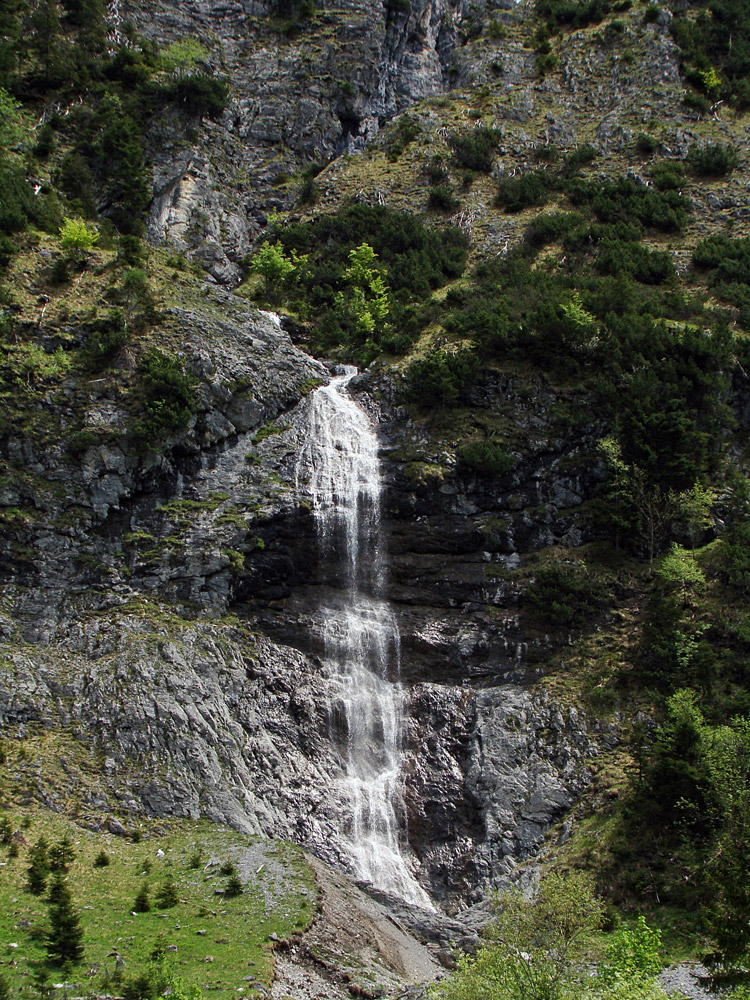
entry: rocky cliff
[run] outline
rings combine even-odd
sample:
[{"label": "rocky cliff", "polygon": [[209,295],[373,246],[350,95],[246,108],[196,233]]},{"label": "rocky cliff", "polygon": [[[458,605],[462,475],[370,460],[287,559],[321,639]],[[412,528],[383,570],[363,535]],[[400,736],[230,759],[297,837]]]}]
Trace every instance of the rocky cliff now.
[{"label": "rocky cliff", "polygon": [[[343,768],[332,735],[320,629],[313,614],[329,586],[316,549],[312,515],[294,477],[312,390],[331,377],[332,366],[306,353],[306,320],[282,320],[249,304],[241,263],[276,211],[307,218],[352,200],[425,210],[425,171],[431,162],[448,163],[452,132],[491,124],[498,142],[493,171],[464,180],[456,223],[472,237],[471,254],[502,258],[520,238],[530,216],[500,212],[492,199],[498,180],[542,161],[546,147],[595,143],[600,183],[615,171],[645,174],[632,146],[640,129],[659,123],[659,148],[679,157],[697,140],[745,141],[745,119],[687,113],[668,10],[561,37],[555,72],[538,72],[532,6],[502,1],[489,5],[440,0],[383,3],[340,0],[307,8],[276,3],[127,0],[111,9],[112,29],[134,26],[159,46],[195,36],[206,46],[205,68],[230,79],[230,101],[217,122],[166,112],[151,121],[147,137],[154,182],[147,226],[161,315],[137,349],[154,342],[182,357],[197,401],[188,424],[147,447],[134,431],[137,355],[127,345],[109,370],[28,382],[2,431],[0,719],[5,737],[23,740],[39,730],[72,735],[95,760],[93,788],[86,790],[74,775],[55,783],[28,780],[25,791],[58,809],[72,796],[81,822],[99,823],[103,813],[209,816],[250,832],[293,839],[334,864],[346,865],[340,806],[330,792]],[[605,474],[597,443],[612,426],[590,407],[591,386],[551,375],[545,364],[486,365],[456,410],[431,412],[403,400],[403,361],[375,362],[353,386],[379,432],[384,482],[389,598],[398,618],[408,713],[404,736],[405,828],[416,878],[449,913],[478,902],[543,847],[546,834],[587,789],[599,753],[617,745],[615,698],[602,705],[602,721],[583,709],[576,660],[616,659],[606,642],[631,630],[641,611],[633,567],[606,569],[623,606],[591,614],[585,623],[551,624],[524,599],[542,553],[554,552],[567,566],[583,567],[581,548],[602,538],[588,511]],[[47,353],[85,349],[91,320],[75,295],[105,301],[109,248],[64,295],[40,293],[54,250],[32,242],[18,267],[20,325],[43,340]],[[744,181],[735,175],[693,192],[689,242],[706,234],[718,208],[744,206]],[[512,459],[506,471],[487,474],[460,461],[460,444],[501,434]],[[199,277],[168,257],[163,245],[186,253],[206,271]],[[670,244],[669,255],[684,272],[688,252]],[[435,330],[427,325],[413,351],[423,354]],[[315,174],[317,205],[301,196]]]}]

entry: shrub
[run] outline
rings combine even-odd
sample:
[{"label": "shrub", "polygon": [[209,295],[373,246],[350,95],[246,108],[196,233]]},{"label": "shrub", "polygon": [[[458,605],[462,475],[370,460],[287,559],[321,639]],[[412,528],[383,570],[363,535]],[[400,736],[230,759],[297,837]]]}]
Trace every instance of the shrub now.
[{"label": "shrub", "polygon": [[639,243],[604,239],[601,244],[596,261],[597,269],[602,273],[616,276],[626,274],[645,284],[658,284],[676,276],[675,268],[670,254],[665,251],[650,251]]},{"label": "shrub", "polygon": [[525,231],[524,238],[531,246],[540,247],[556,241],[583,223],[583,218],[580,214],[571,212],[566,213],[558,212],[540,214],[535,217]]},{"label": "shrub", "polygon": [[598,156],[596,148],[589,143],[585,143],[576,147],[569,153],[565,156],[563,163],[566,172],[571,173],[575,172],[582,167],[592,162]]},{"label": "shrub", "polygon": [[474,353],[468,349],[451,352],[444,349],[435,349],[424,358],[412,362],[406,372],[405,397],[409,400],[425,406],[454,406],[478,377],[478,361]]},{"label": "shrub", "polygon": [[719,177],[724,176],[732,172],[739,163],[739,154],[733,146],[718,144],[710,144],[705,146],[691,145],[686,159],[691,169],[698,177]]},{"label": "shrub", "polygon": [[516,213],[528,207],[545,205],[549,198],[552,181],[549,175],[543,171],[530,171],[522,174],[518,177],[502,178],[498,185],[496,200],[497,205],[504,208],[507,213]]},{"label": "shrub", "polygon": [[493,168],[495,154],[500,137],[500,132],[496,129],[484,126],[480,126],[473,129],[458,133],[453,133],[448,137],[448,141],[453,151],[453,161],[459,167],[479,172],[489,173]]},{"label": "shrub", "polygon": [[663,160],[653,164],[650,170],[650,175],[656,188],[660,191],[678,190],[685,183],[686,177],[684,168],[682,164],[676,161]]},{"label": "shrub", "polygon": [[194,73],[180,78],[173,83],[169,91],[170,95],[177,103],[191,114],[201,117],[205,116],[216,119],[221,117],[226,107],[229,91],[229,86],[226,80],[203,73]]},{"label": "shrub", "polygon": [[515,458],[507,452],[503,444],[498,441],[489,440],[480,442],[474,442],[461,446],[458,451],[459,466],[479,475],[488,477],[508,474],[518,464]]},{"label": "shrub", "polygon": [[636,135],[635,144],[637,151],[643,155],[649,156],[656,152],[660,146],[660,142],[658,138],[650,134],[641,132]]},{"label": "shrub", "polygon": [[243,886],[242,882],[238,876],[234,873],[228,880],[225,890],[225,896],[230,897],[237,897],[243,893]]},{"label": "shrub", "polygon": [[549,621],[555,624],[572,626],[581,623],[601,607],[607,596],[605,589],[590,576],[585,566],[581,564],[571,565],[560,563],[554,563],[538,570],[533,581],[526,593],[526,599]]},{"label": "shrub", "polygon": [[152,446],[165,436],[185,427],[195,410],[195,393],[194,380],[186,374],[179,360],[154,348],[144,356],[139,370],[142,392],[144,415],[135,425],[136,436],[143,446]]},{"label": "shrub", "polygon": [[111,861],[110,856],[103,849],[99,851],[94,860],[94,867],[106,867],[110,865]]},{"label": "shrub", "polygon": [[430,188],[428,200],[428,207],[434,210],[449,213],[455,212],[459,208],[460,204],[450,187],[446,186],[436,186]]}]

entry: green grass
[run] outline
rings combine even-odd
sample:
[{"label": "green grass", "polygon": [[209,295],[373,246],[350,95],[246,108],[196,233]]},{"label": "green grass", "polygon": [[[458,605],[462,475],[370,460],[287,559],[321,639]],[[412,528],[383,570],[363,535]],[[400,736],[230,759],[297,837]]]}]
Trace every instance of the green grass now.
[{"label": "green grass", "polygon": [[[52,843],[67,835],[73,840],[76,856],[67,879],[84,929],[85,955],[82,964],[67,977],[87,989],[100,988],[115,971],[114,949],[125,959],[124,975],[135,976],[149,969],[151,951],[158,946],[167,951],[165,961],[172,974],[218,998],[236,997],[241,986],[246,997],[255,995],[251,981],[270,986],[273,970],[273,935],[283,941],[308,927],[317,905],[314,878],[300,849],[290,844],[252,838],[206,821],[138,821],[141,842],[104,832],[94,832],[45,810],[14,807],[1,813],[28,841],[17,858],[9,857],[8,845],[0,845],[0,960],[14,999],[39,995],[32,987],[32,971],[45,955],[39,932],[48,923],[45,898],[33,896],[24,889],[29,850],[42,834]],[[244,886],[242,895],[225,899],[220,892],[229,880],[219,869],[228,862],[234,865]],[[157,909],[154,900],[168,875],[175,881],[180,901],[168,909]],[[146,881],[154,909],[133,915],[135,896]],[[102,849],[111,857],[108,867],[94,867],[94,859]],[[199,855],[201,865],[192,868],[190,860]],[[52,972],[52,980],[59,981],[60,973]]]}]

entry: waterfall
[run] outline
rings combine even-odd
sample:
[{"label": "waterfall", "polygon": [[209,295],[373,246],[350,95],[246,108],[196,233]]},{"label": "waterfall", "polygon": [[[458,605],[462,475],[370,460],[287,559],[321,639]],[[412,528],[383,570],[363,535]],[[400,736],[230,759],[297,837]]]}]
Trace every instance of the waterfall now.
[{"label": "waterfall", "polygon": [[330,678],[330,715],[333,734],[340,736],[344,774],[339,791],[348,816],[347,851],[355,875],[410,902],[431,908],[430,900],[407,869],[399,843],[404,826],[401,771],[402,692],[399,680],[400,641],[395,614],[383,598],[385,574],[380,510],[382,489],[377,437],[364,410],[348,395],[347,388],[357,369],[348,366],[327,385],[316,390],[310,398],[308,431],[296,467],[298,488],[306,490],[310,499],[322,558],[339,599],[335,606],[320,608],[326,665]]}]

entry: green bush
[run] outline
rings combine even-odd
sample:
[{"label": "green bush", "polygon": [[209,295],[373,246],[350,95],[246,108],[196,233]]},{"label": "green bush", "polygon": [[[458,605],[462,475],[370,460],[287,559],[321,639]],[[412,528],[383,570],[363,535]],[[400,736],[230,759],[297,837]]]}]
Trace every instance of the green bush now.
[{"label": "green bush", "polygon": [[682,187],[686,180],[686,176],[684,167],[681,163],[676,161],[663,160],[653,164],[650,170],[650,175],[655,186],[660,191],[677,190]]},{"label": "green bush", "polygon": [[172,83],[168,91],[173,100],[192,115],[217,119],[223,114],[227,104],[229,92],[229,86],[227,80],[202,73],[194,73],[187,76],[179,78]]},{"label": "green bush", "polygon": [[517,463],[516,459],[508,453],[503,444],[498,441],[489,440],[480,442],[474,442],[463,445],[458,450],[459,467],[482,476],[490,477],[504,475],[512,471]]},{"label": "green bush", "polygon": [[185,373],[182,365],[177,358],[169,356],[154,348],[145,355],[140,365],[139,372],[144,415],[135,424],[135,435],[143,447],[152,447],[166,436],[184,428],[195,411],[195,380]]},{"label": "green bush", "polygon": [[448,213],[454,212],[461,206],[453,191],[449,186],[434,186],[429,189],[428,206],[432,210]]},{"label": "green bush", "polygon": [[501,179],[498,184],[496,199],[496,204],[510,214],[519,212],[528,207],[544,205],[549,200],[553,179],[546,171],[530,171],[522,173],[519,177],[506,177]]},{"label": "green bush", "polygon": [[541,213],[534,218],[525,231],[524,238],[532,247],[541,247],[557,241],[583,223],[583,216],[578,213],[570,212]]},{"label": "green bush", "polygon": [[433,350],[424,358],[412,362],[406,372],[404,392],[405,399],[428,407],[456,405],[474,383],[479,373],[478,361],[474,353],[466,348],[453,352],[441,348]]},{"label": "green bush", "polygon": [[560,562],[537,569],[534,580],[526,591],[525,599],[550,622],[554,624],[571,626],[583,624],[599,611],[606,601],[608,595],[606,589],[590,575],[585,566],[581,564],[567,565]]},{"label": "green bush", "polygon": [[586,143],[576,147],[569,153],[565,157],[563,163],[564,169],[569,173],[574,173],[582,167],[589,164],[595,160],[598,154],[594,146],[588,143]]},{"label": "green bush", "polygon": [[597,269],[602,273],[616,276],[626,274],[645,284],[658,284],[676,277],[675,267],[670,254],[665,251],[651,251],[639,243],[605,239],[601,242],[596,261]]},{"label": "green bush", "polygon": [[499,130],[482,125],[472,129],[461,132],[455,132],[448,136],[448,141],[453,151],[453,161],[458,167],[478,172],[490,173],[493,167],[495,155],[500,138]]},{"label": "green bush", "polygon": [[640,132],[636,135],[635,142],[636,150],[641,154],[645,156],[653,155],[660,148],[660,142],[657,137],[647,133]]},{"label": "green bush", "polygon": [[704,146],[692,145],[688,151],[687,162],[693,172],[699,177],[720,177],[731,173],[739,163],[739,154],[734,146],[718,144],[710,144]]},{"label": "green bush", "polygon": [[101,370],[108,365],[129,340],[129,336],[125,328],[124,318],[121,309],[113,309],[108,314],[97,321],[90,331],[84,348],[81,354],[81,359],[85,367],[91,371],[96,372]]}]

